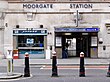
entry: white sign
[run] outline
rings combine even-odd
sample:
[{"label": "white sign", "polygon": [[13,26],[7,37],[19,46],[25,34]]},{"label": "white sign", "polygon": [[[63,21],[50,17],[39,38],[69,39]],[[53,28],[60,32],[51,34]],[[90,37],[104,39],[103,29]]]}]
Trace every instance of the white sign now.
[{"label": "white sign", "polygon": [[97,46],[97,37],[91,37],[91,46]]},{"label": "white sign", "polygon": [[32,38],[27,38],[27,42],[25,43],[29,44],[33,44],[34,43],[34,39]]},{"label": "white sign", "polygon": [[56,46],[62,46],[61,37],[56,37]]},{"label": "white sign", "polygon": [[12,50],[7,50],[7,58],[12,58],[13,54],[12,56],[13,52]]}]

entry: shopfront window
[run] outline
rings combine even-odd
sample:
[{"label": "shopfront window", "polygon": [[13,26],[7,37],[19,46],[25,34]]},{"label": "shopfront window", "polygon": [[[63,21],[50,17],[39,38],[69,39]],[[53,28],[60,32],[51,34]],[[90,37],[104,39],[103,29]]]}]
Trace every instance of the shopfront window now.
[{"label": "shopfront window", "polygon": [[39,36],[41,35],[37,36],[39,35],[35,36],[37,35],[25,35],[27,36],[20,35],[22,36],[18,36],[18,47],[44,47],[44,36]]}]

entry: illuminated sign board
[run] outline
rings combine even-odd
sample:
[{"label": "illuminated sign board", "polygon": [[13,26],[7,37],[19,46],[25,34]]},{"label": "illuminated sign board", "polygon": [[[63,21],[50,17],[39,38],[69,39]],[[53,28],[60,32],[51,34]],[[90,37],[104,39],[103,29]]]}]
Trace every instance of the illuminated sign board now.
[{"label": "illuminated sign board", "polygon": [[101,29],[98,28],[55,28],[55,32],[97,32]]},{"label": "illuminated sign board", "polygon": [[47,35],[47,30],[15,30],[14,28],[13,33],[13,35]]}]

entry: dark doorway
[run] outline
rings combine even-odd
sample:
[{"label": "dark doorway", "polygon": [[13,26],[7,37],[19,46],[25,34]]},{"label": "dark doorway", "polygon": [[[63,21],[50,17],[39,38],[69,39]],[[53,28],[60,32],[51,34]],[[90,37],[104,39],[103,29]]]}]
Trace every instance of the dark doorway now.
[{"label": "dark doorway", "polygon": [[[75,51],[74,50],[72,52],[74,52],[74,53],[72,53],[70,54],[68,53],[68,57],[73,57],[74,56],[74,57],[79,57],[80,56],[80,52],[84,52],[85,55],[85,57],[90,57],[90,44],[91,44],[91,37],[89,35],[82,35],[82,33],[72,33],[72,35],[71,36],[69,35],[68,37],[67,35],[62,36],[62,51],[63,51],[62,57],[64,53],[65,50],[65,44],[66,44],[66,41],[67,39],[69,40],[74,38],[76,39],[76,45],[74,47],[76,47]],[[70,52],[69,47],[70,47],[70,43],[68,48],[68,52]],[[76,55],[75,55],[75,52],[76,52]],[[70,42],[71,43],[71,42]]]},{"label": "dark doorway", "polygon": [[77,43],[76,50],[76,54],[78,58],[80,54],[80,52],[84,52],[85,56],[86,57],[90,57],[90,47],[89,49],[90,45],[90,38],[87,36],[80,36],[82,37],[78,37],[76,40],[76,45]]}]

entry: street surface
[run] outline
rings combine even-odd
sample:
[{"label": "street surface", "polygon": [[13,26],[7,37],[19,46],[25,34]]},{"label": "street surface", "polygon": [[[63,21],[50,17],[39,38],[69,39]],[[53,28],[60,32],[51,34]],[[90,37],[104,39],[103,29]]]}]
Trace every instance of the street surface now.
[{"label": "street surface", "polygon": [[[32,74],[31,77],[23,77],[16,79],[0,80],[2,82],[8,81],[11,82],[110,82],[110,77],[106,77],[108,69],[106,67],[108,66],[106,66],[102,68],[93,67],[95,68],[91,67],[93,68],[87,68],[85,73],[86,77],[79,77],[79,69],[77,68],[72,68],[75,66],[71,66],[67,67],[69,66],[64,66],[64,68],[60,68],[62,67],[60,66],[59,65],[58,72],[59,77],[51,77],[51,68],[47,69],[49,68],[45,68],[45,66],[36,65],[34,66],[30,66],[31,74]],[[22,73],[23,75],[24,70],[24,66],[15,66],[14,68],[14,72],[17,73]],[[6,72],[7,69],[6,66],[2,66],[1,68],[0,66],[0,73]]]}]

